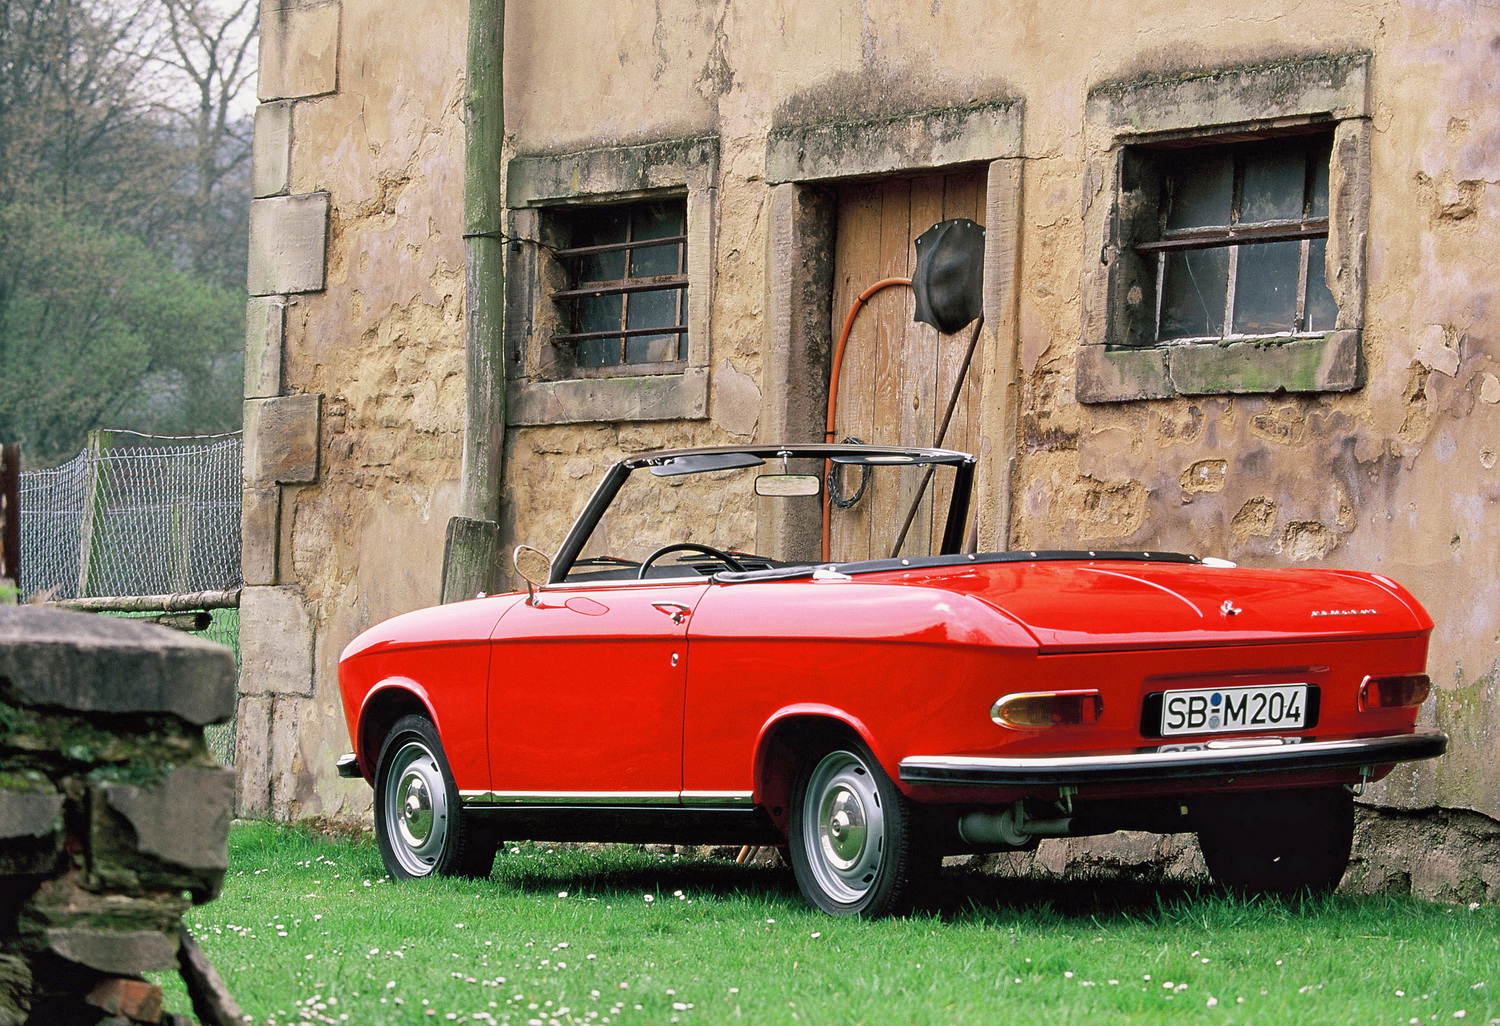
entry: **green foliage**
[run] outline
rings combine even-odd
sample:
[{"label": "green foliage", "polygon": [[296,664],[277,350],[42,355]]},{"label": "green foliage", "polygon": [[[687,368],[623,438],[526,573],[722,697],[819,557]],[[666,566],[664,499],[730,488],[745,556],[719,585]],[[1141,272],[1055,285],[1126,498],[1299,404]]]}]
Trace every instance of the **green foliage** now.
[{"label": "green foliage", "polygon": [[[22,441],[31,462],[63,460],[77,451],[86,432],[126,415],[141,428],[184,428],[205,432],[237,428],[238,404],[225,398],[238,394],[238,366],[226,355],[238,352],[242,337],[243,299],[180,271],[134,236],[85,223],[54,210],[14,205],[0,211],[0,234],[10,242],[0,253],[0,393],[0,437]],[[162,401],[162,381],[170,382],[173,392]],[[148,388],[158,384],[155,404]]]},{"label": "green foliage", "polygon": [[[1137,881],[1000,879],[947,871],[948,900],[939,915],[867,922],[830,918],[806,907],[786,870],[652,855],[624,845],[555,850],[527,843],[501,854],[490,880],[392,884],[369,840],[337,841],[267,824],[244,824],[231,829],[230,868],[222,898],[189,912],[186,921],[244,1009],[258,1024],[353,1021],[367,1026],[421,1022],[658,1024],[669,1023],[985,1024],[1012,1021],[1056,1023],[1320,1023],[1493,1022],[1500,1013],[1500,907],[1439,905],[1406,899],[1336,897],[1304,902],[1242,900],[1188,885]],[[187,1010],[181,987],[163,975],[170,1010]]]},{"label": "green foliage", "polygon": [[[106,0],[9,0],[0,6],[0,210],[0,441],[20,442],[29,465],[55,463],[75,454],[95,427],[124,427],[156,433],[215,433],[239,426],[244,299],[244,226],[248,209],[248,132],[227,116],[231,97],[245,84],[242,73],[223,78],[221,65],[196,60],[202,47],[188,36],[197,31],[225,46],[212,5],[200,0],[155,0],[126,4]],[[236,36],[239,66],[252,51],[253,28]],[[219,116],[205,119],[185,96],[209,101]]]}]

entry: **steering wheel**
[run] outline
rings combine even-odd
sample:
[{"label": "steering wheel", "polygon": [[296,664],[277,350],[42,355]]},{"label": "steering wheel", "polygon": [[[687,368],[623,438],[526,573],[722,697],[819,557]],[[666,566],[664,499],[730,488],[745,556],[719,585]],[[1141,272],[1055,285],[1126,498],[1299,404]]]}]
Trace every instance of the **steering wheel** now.
[{"label": "steering wheel", "polygon": [[723,563],[727,569],[736,572],[744,572],[745,567],[729,554],[710,546],[694,543],[674,543],[659,548],[646,557],[639,567],[636,579],[645,579],[649,567],[662,556],[678,551],[696,551],[709,556]]}]

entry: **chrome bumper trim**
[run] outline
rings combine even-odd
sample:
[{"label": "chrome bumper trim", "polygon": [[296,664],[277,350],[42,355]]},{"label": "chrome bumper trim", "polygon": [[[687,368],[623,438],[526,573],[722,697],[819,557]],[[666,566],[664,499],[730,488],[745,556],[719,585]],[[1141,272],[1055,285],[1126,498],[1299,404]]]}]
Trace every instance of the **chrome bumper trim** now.
[{"label": "chrome bumper trim", "polygon": [[356,754],[351,752],[339,757],[335,764],[338,776],[342,778],[358,778],[362,776]]},{"label": "chrome bumper trim", "polygon": [[994,787],[1074,786],[1086,784],[1124,784],[1377,766],[1436,757],[1446,751],[1448,736],[1436,730],[1410,734],[1329,740],[1266,739],[1263,745],[1253,745],[1254,739],[1237,738],[1234,745],[1181,751],[1178,745],[1167,744],[1168,751],[1146,750],[1064,756],[913,756],[901,761],[899,776],[905,784]]}]

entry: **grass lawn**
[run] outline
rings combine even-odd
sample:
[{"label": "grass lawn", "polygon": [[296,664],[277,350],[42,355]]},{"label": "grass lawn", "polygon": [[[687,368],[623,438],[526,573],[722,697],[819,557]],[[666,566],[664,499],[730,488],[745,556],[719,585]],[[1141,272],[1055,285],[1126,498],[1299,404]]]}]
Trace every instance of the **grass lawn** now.
[{"label": "grass lawn", "polygon": [[[1205,889],[1134,882],[1009,880],[950,873],[946,906],[936,915],[871,923],[831,919],[805,907],[787,870],[663,858],[623,846],[592,853],[527,846],[501,855],[489,881],[388,882],[372,842],[334,840],[264,824],[245,824],[231,833],[231,872],[221,899],[188,912],[188,922],[241,1005],[259,1023],[509,1023],[522,1026],[580,1023],[990,1024],[995,1023],[1469,1023],[1500,1024],[1500,908],[1439,905],[1404,899],[1338,897],[1302,903],[1240,901]],[[170,1010],[187,1011],[186,996],[164,976]]]}]

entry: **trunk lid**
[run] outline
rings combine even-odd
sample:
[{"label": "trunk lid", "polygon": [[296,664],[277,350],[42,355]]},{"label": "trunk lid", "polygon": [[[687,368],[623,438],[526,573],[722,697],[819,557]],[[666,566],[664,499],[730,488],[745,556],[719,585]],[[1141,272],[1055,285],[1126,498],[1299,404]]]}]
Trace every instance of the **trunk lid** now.
[{"label": "trunk lid", "polygon": [[989,602],[1028,628],[1044,652],[1061,652],[1192,647],[1279,642],[1294,639],[1405,635],[1430,631],[1432,622],[1418,602],[1396,583],[1378,575],[1351,571],[1311,569],[1266,569],[1165,562],[1112,561],[1066,560],[975,565],[945,584]]}]

